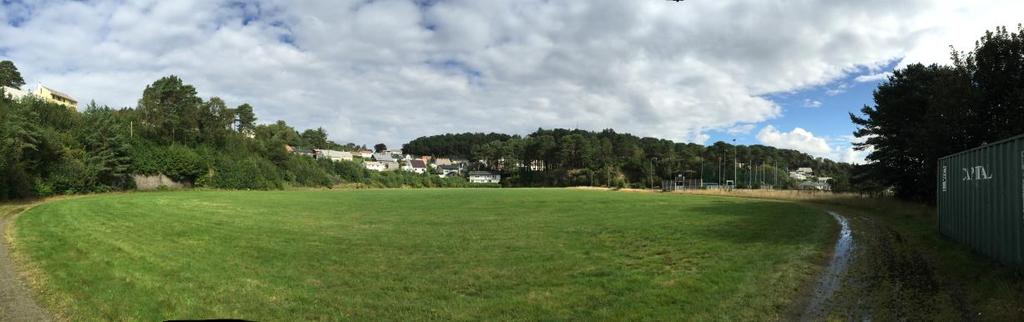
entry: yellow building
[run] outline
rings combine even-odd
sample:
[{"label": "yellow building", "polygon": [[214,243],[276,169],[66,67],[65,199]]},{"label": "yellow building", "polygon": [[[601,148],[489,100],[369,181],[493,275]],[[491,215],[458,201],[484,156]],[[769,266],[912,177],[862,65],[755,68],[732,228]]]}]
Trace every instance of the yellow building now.
[{"label": "yellow building", "polygon": [[45,101],[67,107],[72,110],[77,110],[77,100],[66,94],[49,88],[42,85],[39,85],[36,90],[31,94]]},{"label": "yellow building", "polygon": [[25,91],[5,86],[2,87],[4,95],[11,99],[20,100],[29,95],[47,102],[64,106],[73,111],[77,110],[77,100],[66,94],[49,88],[39,84],[35,90]]}]

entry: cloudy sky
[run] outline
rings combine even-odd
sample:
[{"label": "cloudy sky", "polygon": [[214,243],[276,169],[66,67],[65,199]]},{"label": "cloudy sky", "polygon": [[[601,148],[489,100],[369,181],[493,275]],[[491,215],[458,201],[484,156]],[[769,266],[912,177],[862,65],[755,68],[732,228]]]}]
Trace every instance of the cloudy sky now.
[{"label": "cloudy sky", "polygon": [[609,128],[638,135],[709,144],[719,140],[790,148],[842,161],[862,161],[865,154],[850,150],[852,126],[846,115],[871,102],[871,92],[893,69],[913,62],[948,63],[950,45],[967,51],[984,31],[999,25],[1015,26],[1024,20],[1024,1],[824,0],[691,0],[683,2],[656,0],[493,0],[223,1],[201,0],[149,1],[3,1],[0,10],[0,59],[13,60],[31,85],[40,82],[83,100],[116,107],[134,107],[145,85],[171,73],[196,86],[203,97],[219,96],[231,104],[251,103],[263,123],[282,119],[300,129],[323,126],[334,141],[397,145],[419,136],[448,132],[493,131],[524,134],[543,126],[597,130]]}]

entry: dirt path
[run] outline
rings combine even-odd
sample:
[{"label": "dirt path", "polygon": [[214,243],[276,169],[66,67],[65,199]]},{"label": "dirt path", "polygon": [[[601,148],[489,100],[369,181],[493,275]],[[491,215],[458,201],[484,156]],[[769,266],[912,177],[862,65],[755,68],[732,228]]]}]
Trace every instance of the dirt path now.
[{"label": "dirt path", "polygon": [[26,284],[19,278],[11,256],[7,233],[7,225],[21,212],[25,210],[30,206],[20,206],[7,213],[0,211],[0,248],[0,321],[52,321],[51,316],[33,300],[31,293]]},{"label": "dirt path", "polygon": [[833,249],[832,256],[826,269],[823,273],[816,285],[808,305],[801,318],[803,321],[820,320],[827,318],[828,311],[826,307],[828,302],[832,299],[836,292],[841,286],[842,280],[848,269],[851,260],[854,241],[852,232],[849,222],[847,218],[833,211],[827,211],[837,222],[840,226],[839,236]]}]

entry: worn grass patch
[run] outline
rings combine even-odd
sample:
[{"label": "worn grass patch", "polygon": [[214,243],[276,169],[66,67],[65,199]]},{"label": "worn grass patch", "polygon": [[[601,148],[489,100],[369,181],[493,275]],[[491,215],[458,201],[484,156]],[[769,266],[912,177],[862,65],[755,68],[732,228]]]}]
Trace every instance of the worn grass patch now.
[{"label": "worn grass patch", "polygon": [[448,189],[272,192],[168,192],[98,196],[41,204],[18,218],[14,235],[21,252],[43,273],[46,282],[38,290],[60,316],[73,320],[142,320],[228,318],[268,320],[424,320],[540,320],[563,319],[596,320],[677,319],[714,320],[781,319],[804,284],[811,279],[835,229],[831,218],[817,210],[792,203],[703,196],[623,193],[553,189]]}]

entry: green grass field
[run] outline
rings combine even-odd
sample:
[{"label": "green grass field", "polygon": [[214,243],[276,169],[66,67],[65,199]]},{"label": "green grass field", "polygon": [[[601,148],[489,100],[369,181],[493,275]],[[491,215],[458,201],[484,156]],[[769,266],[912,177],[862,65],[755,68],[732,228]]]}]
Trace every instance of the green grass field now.
[{"label": "green grass field", "polygon": [[147,320],[217,318],[334,320],[339,319],[388,320],[542,320],[565,319],[588,320],[629,319],[692,320],[779,319],[785,317],[820,267],[836,228],[831,218],[817,210],[792,203],[717,197],[552,189],[442,189],[274,192],[232,192],[204,191],[113,194],[58,201],[41,204],[16,219],[15,250],[39,284],[38,299],[61,319],[73,320]]}]

